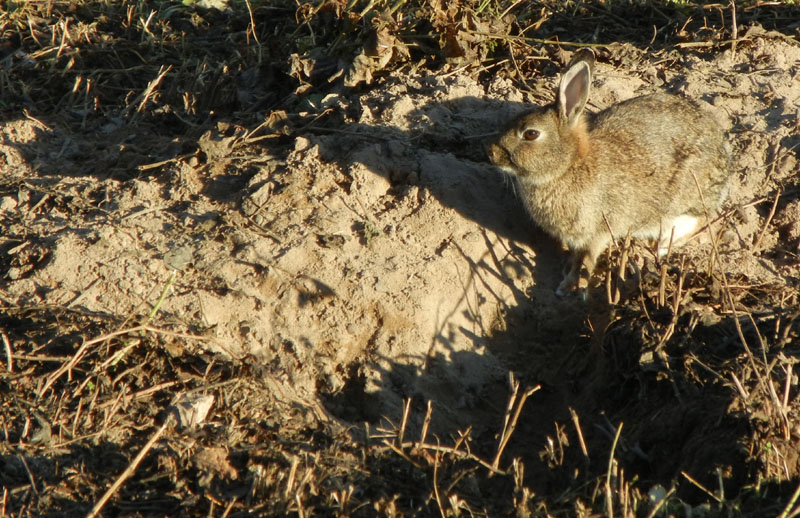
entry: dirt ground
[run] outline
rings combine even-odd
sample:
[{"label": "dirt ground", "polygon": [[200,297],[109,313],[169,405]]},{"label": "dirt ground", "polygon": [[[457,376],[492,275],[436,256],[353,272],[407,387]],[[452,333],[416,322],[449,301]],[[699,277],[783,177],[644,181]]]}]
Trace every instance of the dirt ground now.
[{"label": "dirt ground", "polygon": [[[127,347],[154,347],[169,354],[152,364],[177,371],[176,380],[201,379],[216,365],[234,365],[260,380],[271,401],[249,417],[271,430],[323,428],[342,441],[379,444],[380,431],[402,429],[413,440],[426,433],[450,445],[468,428],[476,457],[493,458],[511,393],[509,373],[525,387],[541,386],[525,401],[501,464],[517,457],[526,468],[520,486],[558,508],[558,494],[588,474],[613,474],[652,499],[672,487],[685,509],[706,509],[752,485],[774,483],[771,515],[779,515],[800,475],[797,363],[800,267],[800,43],[794,38],[755,26],[740,28],[738,44],[714,51],[688,46],[651,51],[624,42],[600,48],[589,108],[593,112],[645,92],[666,91],[697,100],[728,132],[735,151],[732,188],[714,242],[703,236],[661,261],[648,243],[635,243],[623,260],[618,246],[604,257],[587,300],[554,295],[567,254],[528,219],[507,177],[488,164],[483,145],[512,115],[529,106],[553,101],[559,62],[521,83],[509,61],[479,75],[472,67],[405,67],[376,76],[369,87],[343,88],[299,103],[295,109],[264,112],[260,126],[234,112],[218,113],[212,125],[176,132],[156,119],[113,117],[81,127],[81,112],[45,116],[21,109],[0,124],[0,296],[6,315],[0,323],[8,350],[19,356],[3,383],[7,406],[11,389],[38,395],[27,417],[4,422],[6,443],[30,443],[36,407],[58,405],[60,384],[90,378],[91,366],[52,376],[88,339],[143,322],[166,331],[143,341],[106,342],[98,362]],[[56,414],[47,416],[57,449],[92,443]],[[22,467],[0,469],[6,492],[28,483],[26,471],[52,470],[45,484],[58,485],[60,468]],[[30,339],[43,331],[31,308],[47,308],[49,327],[64,319],[72,328],[55,339]],[[222,445],[233,474],[244,478],[247,439]],[[486,500],[492,486],[469,475],[467,501]],[[228,419],[237,413],[221,401],[248,396],[251,409],[267,396],[214,392]],[[62,358],[38,378],[13,377],[39,367],[36,355]],[[205,359],[195,372],[174,366],[188,356]],[[6,447],[4,459],[32,459],[19,445]],[[157,515],[158,511],[127,511],[117,503],[112,515]],[[137,376],[132,393],[148,388],[148,377]],[[103,440],[123,444],[136,429]],[[127,383],[124,368],[104,383]],[[160,410],[177,390],[161,389]],[[621,293],[609,301],[606,281]],[[103,491],[82,494],[92,504]],[[286,470],[298,468],[285,458],[279,462]]]}]

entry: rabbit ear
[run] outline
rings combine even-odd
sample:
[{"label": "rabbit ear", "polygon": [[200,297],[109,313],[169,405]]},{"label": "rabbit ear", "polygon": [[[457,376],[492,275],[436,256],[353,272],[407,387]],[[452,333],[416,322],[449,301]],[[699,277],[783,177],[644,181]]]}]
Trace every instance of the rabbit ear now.
[{"label": "rabbit ear", "polygon": [[577,52],[569,66],[562,76],[559,86],[558,103],[558,112],[562,121],[567,123],[571,127],[577,123],[587,101],[591,82],[592,66],[594,62],[594,53],[590,51],[586,52],[582,51]]},{"label": "rabbit ear", "polygon": [[570,68],[574,65],[581,61],[586,62],[589,66],[591,71],[593,70],[596,54],[591,48],[585,47],[574,52],[567,67]]}]

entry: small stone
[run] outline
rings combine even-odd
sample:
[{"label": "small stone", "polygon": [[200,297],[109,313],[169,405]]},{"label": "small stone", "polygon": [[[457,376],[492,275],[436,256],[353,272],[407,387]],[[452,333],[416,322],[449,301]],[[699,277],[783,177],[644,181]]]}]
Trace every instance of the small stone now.
[{"label": "small stone", "polygon": [[13,197],[7,196],[0,199],[0,213],[5,212],[11,212],[16,209],[18,204],[16,200]]},{"label": "small stone", "polygon": [[311,145],[310,140],[304,137],[297,137],[295,140],[295,151],[304,151],[308,149]]},{"label": "small stone", "polygon": [[171,250],[164,255],[164,261],[168,267],[177,270],[184,270],[193,260],[193,251],[191,247],[187,246],[180,246],[182,247],[175,248]]}]

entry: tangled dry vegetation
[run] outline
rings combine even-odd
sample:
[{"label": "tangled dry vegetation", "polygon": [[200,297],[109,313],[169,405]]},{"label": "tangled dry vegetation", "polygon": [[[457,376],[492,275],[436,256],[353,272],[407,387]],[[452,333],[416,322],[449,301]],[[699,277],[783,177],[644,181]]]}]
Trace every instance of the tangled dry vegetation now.
[{"label": "tangled dry vegetation", "polygon": [[[776,213],[798,200],[797,174],[751,203],[760,209],[762,228],[750,250],[785,268],[784,283],[764,283],[726,274],[712,256],[671,263],[641,263],[637,244],[621,243],[611,251],[590,305],[553,322],[541,322],[528,310],[500,313],[490,329],[497,346],[508,351],[507,405],[488,413],[494,421],[442,434],[433,429],[437,404],[407,397],[399,414],[364,419],[369,401],[355,367],[345,387],[330,391],[320,376],[317,400],[299,400],[271,362],[210,347],[212,328],[163,308],[175,292],[229,290],[212,279],[188,282],[179,273],[188,261],[177,247],[169,279],[155,281],[135,309],[87,309],[82,291],[67,300],[55,297],[60,279],[33,283],[29,293],[10,292],[3,285],[31,278],[53,258],[55,237],[32,230],[35,217],[78,222],[76,235],[104,221],[119,226],[167,206],[137,207],[121,217],[107,201],[148,184],[178,185],[176,167],[196,167],[215,180],[202,190],[222,208],[207,217],[186,216],[181,203],[167,209],[185,224],[175,232],[202,233],[219,243],[243,227],[266,241],[285,239],[242,204],[242,193],[262,163],[285,158],[302,136],[348,134],[336,102],[377,89],[387,77],[402,78],[426,69],[442,75],[463,74],[484,83],[501,76],[525,92],[531,75],[553,75],[577,45],[595,45],[602,59],[637,60],[647,51],[691,52],[707,57],[746,43],[743,34],[757,26],[797,44],[800,8],[790,2],[689,2],[445,0],[203,1],[0,1],[0,109],[5,138],[0,156],[0,407],[0,516],[541,516],[774,516],[792,518],[800,515],[800,392],[796,370],[800,333],[800,229],[785,220],[769,248],[761,246]],[[773,149],[767,169],[797,155],[796,145]],[[382,233],[366,220],[355,231],[365,245]],[[55,167],[58,178],[13,173],[24,163],[30,172]],[[584,415],[604,407],[606,422],[588,422]],[[22,127],[31,133],[24,146],[9,143]],[[315,283],[307,298],[326,298],[325,288]],[[320,246],[339,247],[336,235],[324,235]],[[545,337],[557,346],[538,349],[533,337]],[[549,369],[565,379],[547,379]]]}]

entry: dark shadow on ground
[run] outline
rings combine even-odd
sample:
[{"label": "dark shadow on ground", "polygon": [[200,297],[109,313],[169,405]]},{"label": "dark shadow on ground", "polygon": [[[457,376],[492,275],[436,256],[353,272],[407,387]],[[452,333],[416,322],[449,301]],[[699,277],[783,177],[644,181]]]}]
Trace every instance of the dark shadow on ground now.
[{"label": "dark shadow on ground", "polygon": [[[674,316],[669,308],[655,307],[649,299],[643,309],[633,289],[621,306],[606,303],[604,287],[596,287],[586,303],[575,297],[559,298],[552,294],[563,254],[556,243],[535,228],[500,173],[482,161],[483,147],[470,133],[461,136],[465,146],[455,146],[454,127],[470,126],[463,121],[481,120],[482,135],[495,133],[506,118],[526,106],[465,97],[444,103],[432,102],[409,117],[430,122],[410,133],[358,124],[348,125],[348,132],[364,136],[323,135],[311,138],[324,159],[338,163],[343,171],[356,162],[393,183],[398,193],[409,181],[428,190],[439,202],[501,237],[527,244],[536,252],[536,265],[519,253],[518,266],[532,276],[537,287],[524,294],[509,283],[515,302],[503,307],[504,326],[480,337],[461,330],[478,347],[484,346],[526,386],[541,385],[542,389],[530,398],[505,457],[521,457],[526,467],[526,482],[536,494],[563,494],[606,474],[616,429],[623,428],[614,456],[629,480],[638,479],[641,488],[676,486],[678,496],[695,505],[709,499],[688,476],[704,487],[718,488],[721,474],[726,494],[737,494],[759,468],[751,450],[753,442],[752,422],[746,411],[737,408],[737,394],[728,377],[713,370],[729,368],[744,353],[731,316],[697,326],[697,315],[687,311],[674,318],[677,331],[661,344],[655,332],[665,333]],[[479,353],[459,352],[446,359],[436,353],[418,362],[420,369],[387,357],[350,365],[346,387],[335,395],[320,391],[330,412],[350,422],[382,423],[387,407],[397,410],[405,397],[412,400],[407,433],[416,439],[423,425],[428,398],[435,408],[430,429],[445,437],[470,427],[476,451],[489,460],[494,456],[509,392],[505,371],[478,391],[465,390],[462,380],[470,365],[492,363]],[[469,263],[471,275],[503,277],[501,265]],[[379,372],[384,391],[366,393],[366,371]],[[759,332],[745,319],[739,318],[748,344],[758,343]],[[436,345],[448,349],[448,336],[438,336]],[[719,293],[702,304],[722,305]],[[426,158],[434,155],[449,166],[443,167]],[[708,297],[709,285],[699,284],[696,288]],[[397,413],[388,416],[396,426],[402,416]],[[463,175],[453,175],[453,167],[463,167]],[[655,323],[639,320],[648,314]]]},{"label": "dark shadow on ground", "polygon": [[[616,427],[624,424],[615,455],[630,479],[637,475],[643,484],[679,485],[681,494],[696,502],[708,498],[679,474],[684,471],[709,488],[716,488],[716,474],[707,470],[718,466],[731,467],[724,477],[727,491],[735,492],[754,468],[746,443],[752,430],[743,409],[735,409],[736,394],[727,377],[716,375],[702,366],[724,366],[742,354],[731,315],[697,329],[689,313],[678,318],[678,332],[656,349],[646,323],[622,328],[627,309],[604,305],[601,291],[587,302],[556,298],[545,279],[557,279],[563,257],[556,243],[532,226],[508,183],[483,160],[482,141],[512,112],[522,107],[469,97],[447,103],[431,103],[420,115],[432,121],[421,133],[408,134],[375,126],[351,125],[347,129],[358,134],[350,139],[320,130],[313,142],[344,170],[356,160],[391,181],[400,196],[405,185],[421,185],[439,201],[497,235],[532,246],[538,257],[534,266],[521,250],[513,250],[519,270],[530,272],[540,288],[530,294],[514,290],[514,304],[503,308],[506,325],[485,336],[464,335],[486,347],[502,362],[495,383],[469,394],[450,393],[445,401],[434,401],[433,431],[443,437],[480,417],[474,430],[476,452],[484,458],[492,458],[509,394],[505,371],[513,371],[524,386],[543,385],[529,400],[504,458],[521,457],[527,468],[527,482],[538,495],[569,490],[605,473]],[[157,116],[141,124],[90,131],[94,143],[105,140],[104,147],[82,146],[76,130],[51,134],[59,119],[35,103],[44,124],[28,144],[14,146],[34,167],[35,178],[24,179],[34,185],[56,187],[63,178],[88,175],[125,181],[143,174],[136,166],[172,160],[197,152],[195,142],[202,132],[168,115],[169,125],[158,128]],[[460,368],[487,360],[476,353],[462,352],[447,360],[435,354],[423,361],[424,368],[415,372],[392,358],[371,358],[350,366],[343,392],[323,395],[332,413],[356,426],[363,421],[378,423],[383,419],[384,401],[413,398],[409,429],[410,438],[417,438],[424,418],[426,392],[418,388],[435,385],[441,393],[460,391]],[[447,123],[482,110],[496,115],[495,121],[459,140]],[[206,192],[210,197],[233,203],[246,196],[243,179],[222,177]],[[101,444],[75,455],[111,460],[103,483],[107,485],[125,464],[119,452],[109,452]],[[13,461],[2,474],[4,487],[27,484],[24,464]],[[385,395],[364,392],[364,369],[377,370],[386,389]],[[468,265],[473,275],[503,277],[502,268],[490,263]],[[420,158],[434,154],[448,167],[465,167],[462,175],[452,176]],[[342,146],[360,147],[367,140],[375,146],[356,157],[341,155]],[[226,111],[225,118],[242,121],[234,112],[238,104],[208,104]],[[584,457],[570,408],[577,414],[588,454]],[[253,447],[242,447],[235,453],[245,460],[260,455]],[[759,342],[754,328],[743,321],[746,339],[753,345]],[[662,331],[673,315],[652,312]],[[218,85],[221,90],[236,84],[236,77],[227,77]],[[43,250],[31,254],[33,267],[47,255]],[[2,195],[19,196],[9,183],[2,185]],[[152,77],[143,77],[132,87],[143,91]],[[543,27],[543,35],[561,34],[557,25]],[[47,193],[39,190],[28,205],[36,206]],[[376,467],[391,473],[394,461],[386,461]],[[140,133],[157,132],[157,138],[141,141]],[[767,337],[771,320],[757,323]],[[470,193],[475,186],[486,196],[478,200]],[[596,24],[594,16],[585,16],[576,22]],[[9,257],[3,266],[3,276],[14,266]],[[19,112],[3,114],[6,121],[22,116]],[[438,344],[447,347],[448,336],[438,336]],[[652,360],[666,352],[667,364]],[[244,483],[237,494],[245,494],[252,489]],[[796,356],[797,351],[788,346],[783,353]],[[53,463],[73,458],[50,456]],[[25,234],[21,219],[15,232]],[[71,119],[64,126],[73,127],[78,119]],[[102,192],[92,197],[102,204]],[[43,465],[37,475],[52,467]],[[389,415],[397,423],[401,415]]]},{"label": "dark shadow on ground", "polygon": [[[750,483],[764,460],[763,453],[752,451],[757,442],[751,412],[740,405],[739,393],[731,381],[745,353],[732,317],[714,317],[698,323],[698,314],[685,310],[675,318],[670,308],[656,308],[651,299],[646,302],[654,322],[649,326],[635,297],[614,307],[604,302],[604,288],[596,288],[586,304],[574,302],[545,305],[532,298],[506,309],[504,329],[494,331],[490,337],[476,337],[524,387],[541,386],[528,400],[500,465],[508,468],[513,457],[524,461],[526,485],[538,495],[568,494],[607,475],[611,451],[624,476],[645,491],[657,485],[676,488],[676,495],[692,506],[710,500],[698,485],[718,491],[732,497]],[[454,444],[459,431],[470,429],[470,451],[491,462],[495,455],[511,388],[502,372],[479,392],[464,392],[459,373],[463,366],[487,361],[479,353],[459,352],[446,361],[438,355],[427,359],[423,368],[415,369],[388,357],[349,366],[349,380],[342,392],[322,395],[329,411],[351,422],[365,421],[391,429],[399,427],[403,414],[385,415],[386,401],[412,400],[404,438],[410,442],[420,438],[429,399],[433,406],[428,443]],[[757,327],[745,316],[738,317],[744,338],[751,348],[769,331],[771,319],[759,320]],[[789,476],[798,476],[797,447],[778,437],[776,446],[787,453]],[[365,393],[365,371],[379,371],[385,392]],[[779,354],[800,357],[800,349],[784,343]],[[674,320],[674,334],[663,343],[660,338]],[[762,351],[756,346],[753,355],[776,354],[776,350]],[[800,323],[796,319],[791,334],[800,335]],[[436,398],[419,388],[435,388]],[[450,394],[442,387],[448,385],[460,394]],[[792,319],[792,310],[777,311]],[[782,494],[787,497],[792,488],[785,486]],[[614,448],[616,430],[622,431]]]}]

